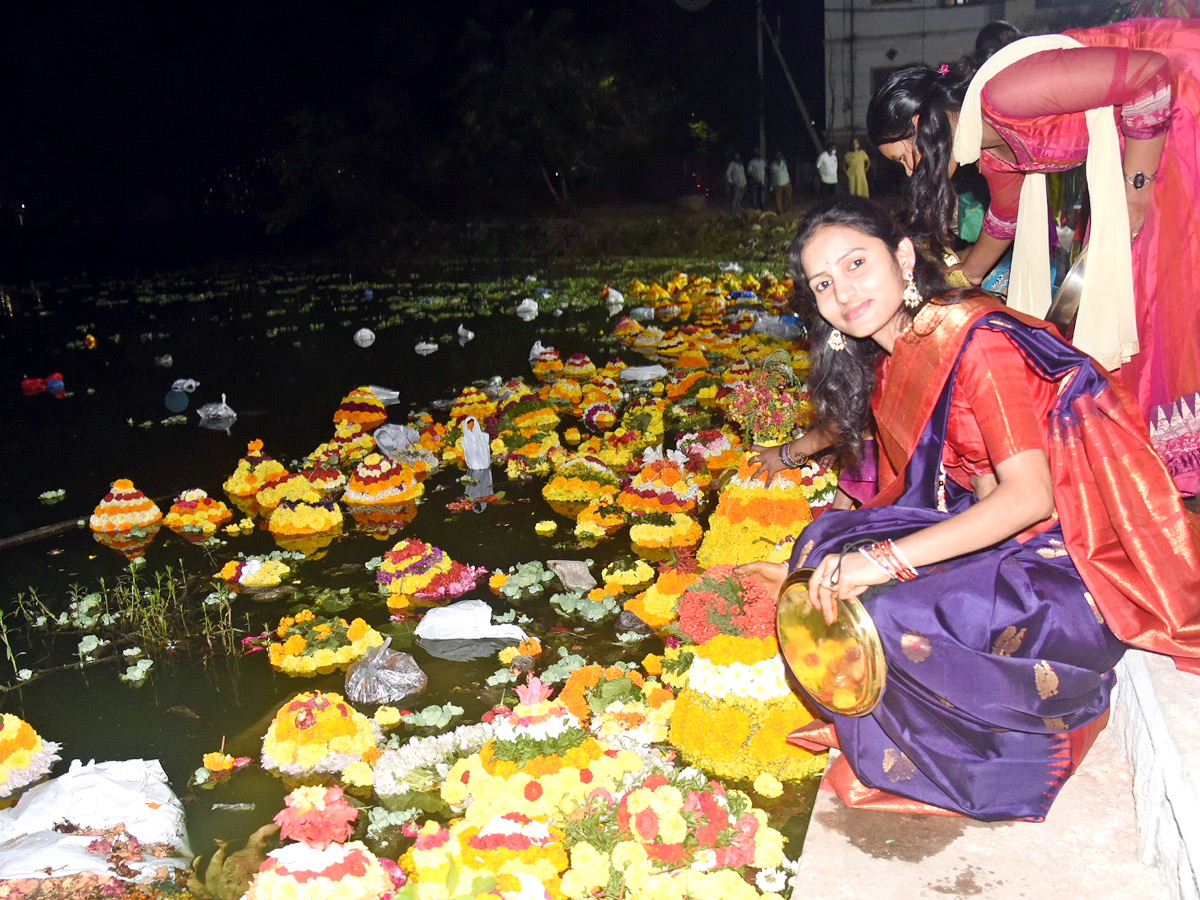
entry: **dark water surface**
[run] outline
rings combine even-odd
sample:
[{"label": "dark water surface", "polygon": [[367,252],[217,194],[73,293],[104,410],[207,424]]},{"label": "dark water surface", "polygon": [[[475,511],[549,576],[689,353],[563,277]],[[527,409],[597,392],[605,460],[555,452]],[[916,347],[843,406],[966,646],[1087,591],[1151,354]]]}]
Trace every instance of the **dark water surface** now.
[{"label": "dark water surface", "polygon": [[[600,364],[614,354],[600,342],[610,318],[596,303],[601,285],[662,274],[652,268],[623,265],[526,282],[527,273],[447,266],[434,273],[402,273],[368,280],[348,273],[251,272],[169,276],[94,284],[83,280],[12,291],[13,315],[0,308],[0,420],[5,426],[0,481],[0,541],[87,517],[116,478],[129,478],[166,511],[177,493],[196,486],[223,500],[222,484],[255,437],[286,466],[333,435],[332,414],[346,392],[365,383],[399,390],[401,401],[388,409],[392,422],[451,397],[472,381],[529,374],[528,351],[536,339],[557,347],[564,358],[582,350]],[[211,791],[192,791],[186,784],[205,752],[218,749],[257,758],[260,741],[278,705],[300,690],[342,690],[342,674],[300,680],[273,673],[262,655],[203,653],[187,642],[151,654],[156,664],[143,688],[120,682],[121,663],[63,669],[0,695],[0,710],[24,716],[48,740],[61,742],[63,759],[159,758],[185,806],[194,851],[208,853],[216,836],[238,842],[278,811],[284,791],[279,781],[253,767]],[[462,496],[459,471],[451,468],[427,481],[424,504],[406,534],[438,545],[457,560],[494,569],[533,559],[590,557],[601,565],[629,547],[619,538],[584,553],[570,544],[565,519],[556,538],[536,537],[533,524],[553,515],[540,496],[541,482],[508,484],[496,469],[496,485],[512,502],[476,513],[448,513],[445,504]],[[66,527],[49,536],[0,549],[0,601],[19,666],[39,669],[69,661],[80,635],[30,635],[18,622],[13,597],[32,588],[52,607],[62,608],[73,583],[88,590],[127,571],[124,558],[95,543],[86,529]],[[292,571],[303,588],[351,588],[361,600],[346,612],[378,626],[388,617],[365,563],[391,547],[352,530],[322,560],[305,562]],[[416,646],[408,648],[431,679],[428,691],[409,701],[413,708],[453,702],[467,710],[453,725],[473,721],[500,698],[500,690],[479,687],[498,666],[495,656],[467,662],[440,661]],[[615,644],[612,626],[567,630],[549,607],[524,606],[549,653],[562,645],[596,662],[638,657],[662,647],[654,638],[633,649]],[[147,555],[146,572],[181,566],[198,580],[210,576],[228,559],[275,549],[265,532],[233,539],[210,555],[162,530]],[[234,602],[234,623],[242,633],[258,633],[296,605],[284,599],[262,604],[241,596]],[[195,410],[222,395],[239,415],[229,434],[198,428]],[[165,395],[178,377],[201,382],[189,399],[186,425],[166,425]],[[20,380],[63,374],[69,397],[22,396]],[[511,311],[527,295],[539,299],[544,313],[526,324]],[[359,349],[351,336],[364,325],[377,333],[373,346]],[[437,340],[439,351],[422,358],[413,349],[417,340]],[[459,323],[476,332],[476,340],[461,347],[454,336]],[[65,488],[64,501],[46,507],[37,494]],[[0,684],[15,684],[10,665],[0,657]],[[213,804],[255,804],[251,811],[213,810]],[[498,612],[505,606],[484,589],[467,595],[486,597]],[[154,358],[170,353],[174,365],[160,368]],[[85,334],[96,337],[95,350],[82,347]],[[560,304],[568,306],[557,318],[545,311]],[[799,836],[804,815],[787,830]]]}]

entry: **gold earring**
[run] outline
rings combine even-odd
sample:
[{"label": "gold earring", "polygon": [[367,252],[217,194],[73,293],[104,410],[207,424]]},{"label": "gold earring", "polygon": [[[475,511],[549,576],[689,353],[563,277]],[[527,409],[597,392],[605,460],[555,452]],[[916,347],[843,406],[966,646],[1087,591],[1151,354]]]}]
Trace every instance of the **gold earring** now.
[{"label": "gold earring", "polygon": [[845,349],[846,343],[844,336],[838,329],[832,329],[827,338],[827,346],[835,352],[839,352]]},{"label": "gold earring", "polygon": [[905,276],[906,282],[902,297],[905,306],[910,310],[914,310],[921,305],[924,299],[916,285],[911,271]]}]

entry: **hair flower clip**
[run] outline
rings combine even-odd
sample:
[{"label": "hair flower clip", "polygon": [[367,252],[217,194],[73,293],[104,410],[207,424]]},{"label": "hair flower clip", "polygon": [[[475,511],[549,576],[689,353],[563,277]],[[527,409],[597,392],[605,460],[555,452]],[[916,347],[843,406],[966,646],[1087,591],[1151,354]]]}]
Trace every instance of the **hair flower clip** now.
[{"label": "hair flower clip", "polygon": [[937,72],[939,76],[948,74],[950,70],[949,64],[943,63],[938,67]]}]

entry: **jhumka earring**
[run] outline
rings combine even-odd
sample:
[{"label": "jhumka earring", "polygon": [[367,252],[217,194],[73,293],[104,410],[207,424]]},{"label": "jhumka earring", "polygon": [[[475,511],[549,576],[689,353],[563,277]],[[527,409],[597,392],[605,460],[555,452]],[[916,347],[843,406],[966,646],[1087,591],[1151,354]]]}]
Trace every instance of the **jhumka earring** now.
[{"label": "jhumka earring", "polygon": [[844,336],[838,329],[832,329],[827,339],[827,346],[835,352],[839,352],[845,349],[846,343]]},{"label": "jhumka earring", "polygon": [[916,285],[911,271],[905,276],[906,282],[902,297],[905,306],[910,310],[914,310],[921,305],[924,299]]}]

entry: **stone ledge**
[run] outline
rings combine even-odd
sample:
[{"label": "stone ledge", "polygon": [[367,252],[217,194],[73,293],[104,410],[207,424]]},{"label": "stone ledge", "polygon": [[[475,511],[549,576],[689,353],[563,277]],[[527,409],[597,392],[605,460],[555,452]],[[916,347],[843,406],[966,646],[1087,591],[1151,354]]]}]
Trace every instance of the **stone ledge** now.
[{"label": "stone ledge", "polygon": [[796,900],[858,900],[914,900],[940,896],[1003,900],[1060,896],[1102,897],[1108,900],[1170,900],[1184,895],[1170,893],[1156,868],[1143,862],[1140,852],[1130,768],[1125,759],[1117,729],[1111,727],[1101,734],[1078,772],[1067,781],[1044,823],[982,823],[967,819],[903,815],[847,809],[832,793],[820,792],[804,846],[792,897]]},{"label": "stone ledge", "polygon": [[1200,772],[1200,682],[1196,676],[1178,672],[1168,658],[1131,649],[1118,667],[1118,687],[1114,697],[1112,726],[1123,745],[1131,772],[1142,861],[1159,868],[1172,900],[1200,900],[1200,793],[1197,782]]}]

